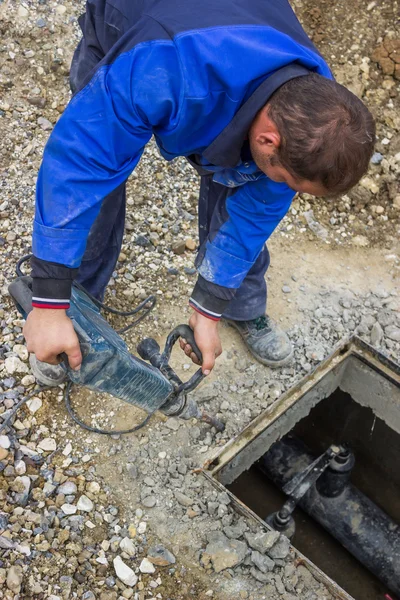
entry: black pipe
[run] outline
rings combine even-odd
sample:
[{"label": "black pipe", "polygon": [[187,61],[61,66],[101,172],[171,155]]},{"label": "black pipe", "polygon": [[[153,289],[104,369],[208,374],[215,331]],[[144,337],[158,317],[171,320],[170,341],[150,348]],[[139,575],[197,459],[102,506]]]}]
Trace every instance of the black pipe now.
[{"label": "black pipe", "polygon": [[[328,483],[318,490],[318,485],[313,485],[299,503],[300,507],[325,528],[334,537],[357,559],[396,595],[400,596],[400,528],[386,513],[349,482],[349,469],[343,469],[336,486],[333,473],[328,473]],[[301,441],[291,436],[287,436],[273,445],[261,459],[259,465],[262,471],[281,489],[290,479],[309,465],[315,458]],[[322,494],[329,494],[330,490],[337,494],[332,496]]]}]

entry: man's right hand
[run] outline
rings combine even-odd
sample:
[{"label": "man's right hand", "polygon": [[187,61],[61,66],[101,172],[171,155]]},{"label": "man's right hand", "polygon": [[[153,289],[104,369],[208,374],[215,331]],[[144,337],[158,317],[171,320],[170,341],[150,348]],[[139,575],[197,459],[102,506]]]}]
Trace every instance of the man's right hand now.
[{"label": "man's right hand", "polygon": [[69,366],[74,370],[79,370],[82,361],[82,357],[78,338],[73,327],[72,322],[66,314],[66,310],[56,309],[45,309],[33,308],[27,318],[23,331],[27,344],[28,351],[34,353],[39,361],[54,364],[60,364],[59,354],[64,353],[68,356]]}]

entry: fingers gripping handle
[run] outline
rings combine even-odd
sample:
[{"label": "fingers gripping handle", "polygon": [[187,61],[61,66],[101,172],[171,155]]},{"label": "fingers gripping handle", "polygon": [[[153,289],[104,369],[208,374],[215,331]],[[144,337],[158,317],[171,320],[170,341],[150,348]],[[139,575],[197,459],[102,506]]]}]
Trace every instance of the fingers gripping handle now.
[{"label": "fingers gripping handle", "polygon": [[195,340],[194,333],[192,329],[188,325],[182,324],[171,331],[167,338],[165,347],[163,355],[168,362],[170,357],[172,348],[173,346],[179,338],[183,338],[190,345],[198,360],[202,363],[202,354]]},{"label": "fingers gripping handle", "polygon": [[[174,345],[179,338],[185,339],[187,343],[189,343],[200,362],[202,362],[202,354],[196,343],[193,330],[188,325],[181,324],[171,331],[167,338],[163,355],[164,364],[168,363],[173,345]],[[204,378],[205,376],[200,368],[186,383],[181,384],[177,390],[178,393],[182,392],[187,393],[195,389]]]},{"label": "fingers gripping handle", "polygon": [[189,381],[183,383],[169,365],[169,362],[173,346],[179,338],[184,338],[191,346],[199,361],[202,361],[202,354],[195,341],[193,331],[189,326],[182,324],[171,331],[166,340],[164,351],[160,355],[160,349],[156,341],[151,338],[144,339],[138,345],[137,350],[141,358],[148,361],[162,372],[166,377],[176,385],[175,393],[188,392],[194,389],[201,382],[204,377],[201,368],[196,372]]}]

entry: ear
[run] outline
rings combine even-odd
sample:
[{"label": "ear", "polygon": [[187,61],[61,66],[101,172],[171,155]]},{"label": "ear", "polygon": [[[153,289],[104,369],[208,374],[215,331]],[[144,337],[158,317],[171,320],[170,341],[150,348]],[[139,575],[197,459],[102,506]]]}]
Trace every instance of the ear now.
[{"label": "ear", "polygon": [[281,136],[275,124],[265,111],[259,113],[254,133],[255,142],[263,147],[263,151],[270,151],[271,153],[278,149],[281,143]]}]

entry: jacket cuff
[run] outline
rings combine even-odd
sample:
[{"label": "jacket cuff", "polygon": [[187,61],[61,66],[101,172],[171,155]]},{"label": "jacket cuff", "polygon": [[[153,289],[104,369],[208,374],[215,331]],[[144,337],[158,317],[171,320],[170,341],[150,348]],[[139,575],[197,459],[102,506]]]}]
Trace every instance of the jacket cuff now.
[{"label": "jacket cuff", "polygon": [[206,280],[200,275],[192,293],[189,303],[192,308],[197,312],[210,319],[218,322],[236,293],[236,289],[224,287]]},{"label": "jacket cuff", "polygon": [[72,269],[60,264],[42,260],[32,256],[31,262],[32,270],[31,274],[33,279],[33,289],[32,306],[37,308],[58,309],[62,309],[67,310],[70,306],[70,301],[71,289],[73,280],[79,269]]}]

